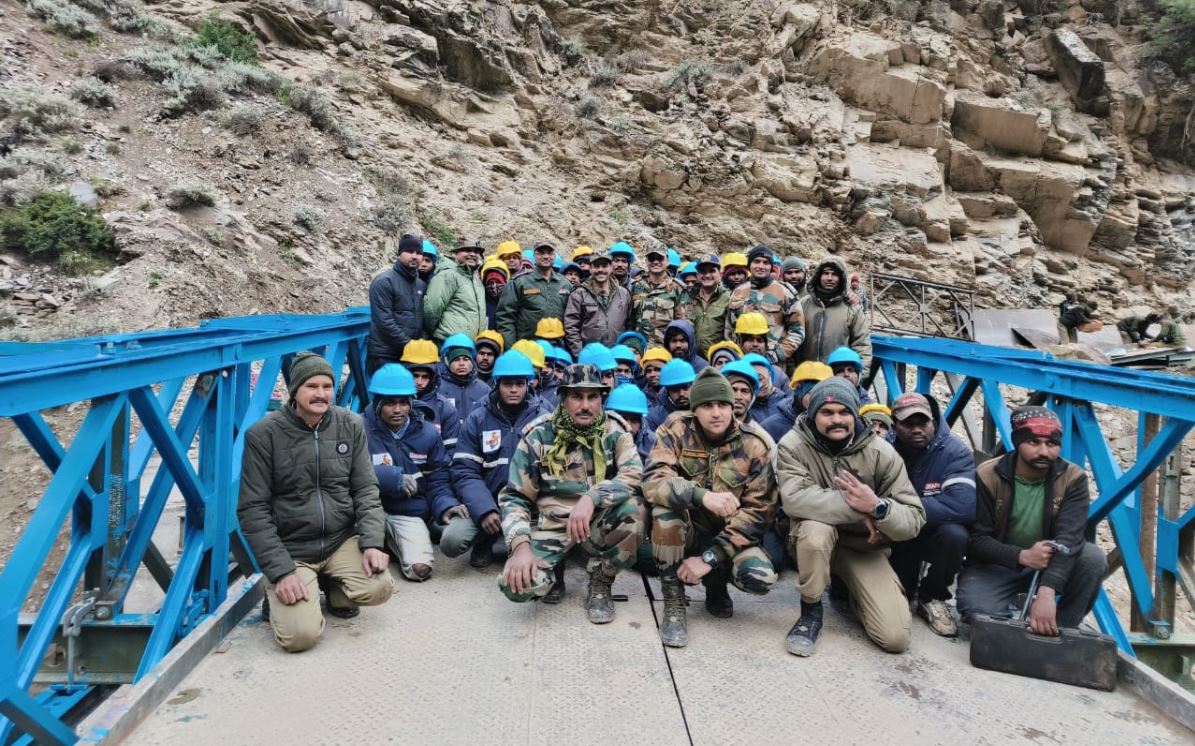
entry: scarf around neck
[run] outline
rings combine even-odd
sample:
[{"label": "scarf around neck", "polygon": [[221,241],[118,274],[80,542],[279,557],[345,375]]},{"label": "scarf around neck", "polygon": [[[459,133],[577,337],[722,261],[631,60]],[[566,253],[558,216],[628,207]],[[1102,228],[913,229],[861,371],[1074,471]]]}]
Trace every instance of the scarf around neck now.
[{"label": "scarf around neck", "polygon": [[606,454],[603,440],[605,434],[606,416],[603,411],[590,426],[583,427],[575,423],[561,405],[553,415],[551,422],[556,432],[555,442],[544,457],[544,463],[550,473],[558,477],[563,476],[567,463],[567,452],[574,446],[588,447],[591,451],[593,459],[595,480],[600,481],[605,478],[606,466]]}]

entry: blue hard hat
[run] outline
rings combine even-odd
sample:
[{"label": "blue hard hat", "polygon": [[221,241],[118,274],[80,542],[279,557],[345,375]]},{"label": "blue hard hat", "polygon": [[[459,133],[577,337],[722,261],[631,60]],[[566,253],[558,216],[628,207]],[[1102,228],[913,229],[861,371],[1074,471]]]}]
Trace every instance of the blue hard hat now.
[{"label": "blue hard hat", "polygon": [[608,253],[611,257],[621,254],[626,255],[630,261],[634,261],[635,257],[634,251],[630,244],[621,241],[615,243],[609,248]]},{"label": "blue hard hat", "polygon": [[779,266],[783,263],[779,255],[774,253],[772,256],[772,263],[777,266]]},{"label": "blue hard hat", "polygon": [[511,350],[499,356],[494,364],[491,375],[492,379],[509,378],[522,378],[531,379],[536,377],[535,369],[530,359],[524,354],[517,350]]},{"label": "blue hard hat", "polygon": [[534,253],[532,249],[525,249],[522,253],[523,258],[527,261],[534,263]]},{"label": "blue hard hat", "polygon": [[545,361],[552,357],[556,348],[548,341],[541,339],[536,339],[535,342],[540,346],[544,353]]},{"label": "blue hard hat", "polygon": [[606,408],[620,413],[628,413],[646,416],[649,412],[647,397],[640,389],[632,384],[622,384],[615,387],[608,396],[606,403]]},{"label": "blue hard hat", "polygon": [[742,357],[740,361],[749,365],[761,365],[766,367],[774,380],[776,376],[775,369],[771,361],[762,355],[755,353],[748,353]]},{"label": "blue hard hat", "polygon": [[476,346],[474,342],[467,334],[461,333],[455,333],[446,338],[441,346],[441,354],[443,359],[448,362],[447,354],[451,348],[463,348],[469,352],[470,357],[476,358]]},{"label": "blue hard hat", "polygon": [[632,365],[636,364],[636,358],[632,349],[626,345],[619,344],[610,349],[610,352],[615,361],[630,362]]},{"label": "blue hard hat", "polygon": [[693,366],[687,361],[679,359],[674,359],[662,366],[660,377],[660,385],[666,387],[679,386],[692,384],[696,378]]},{"label": "blue hard hat", "polygon": [[439,254],[437,247],[430,241],[425,238],[422,242],[422,252],[423,254],[438,258]]},{"label": "blue hard hat", "polygon": [[558,255],[553,262],[553,269],[556,271],[562,271],[564,267],[563,259]]},{"label": "blue hard hat", "polygon": [[730,362],[724,365],[721,371],[724,377],[728,377],[734,373],[748,379],[751,382],[754,392],[758,393],[760,386],[760,381],[758,373],[753,368],[751,363],[744,359]]},{"label": "blue hard hat", "polygon": [[689,275],[696,275],[697,273],[696,267],[692,261],[683,264],[678,271],[678,276],[683,277]]},{"label": "blue hard hat", "polygon": [[840,346],[832,351],[826,360],[826,364],[832,367],[837,364],[852,364],[860,371],[864,370],[862,360],[859,354],[849,347],[845,346]]},{"label": "blue hard hat", "polygon": [[637,342],[641,353],[645,351],[648,345],[647,337],[643,334],[637,331],[624,331],[618,335],[615,344],[631,346],[628,342],[633,341]]},{"label": "blue hard hat", "polygon": [[577,364],[588,364],[596,366],[600,372],[613,372],[617,367],[616,361],[608,348],[597,342],[593,342],[586,345],[581,351],[577,359]]},{"label": "blue hard hat", "polygon": [[405,396],[412,397],[416,395],[416,388],[413,376],[403,365],[396,363],[387,363],[376,370],[370,380],[368,387],[368,393],[380,396]]},{"label": "blue hard hat", "polygon": [[562,347],[552,346],[550,352],[547,352],[545,356],[546,360],[552,360],[561,365],[567,366],[573,364],[573,359],[567,350]]},{"label": "blue hard hat", "polygon": [[678,252],[672,248],[667,248],[667,260],[669,266],[679,268],[681,264],[681,258]]}]

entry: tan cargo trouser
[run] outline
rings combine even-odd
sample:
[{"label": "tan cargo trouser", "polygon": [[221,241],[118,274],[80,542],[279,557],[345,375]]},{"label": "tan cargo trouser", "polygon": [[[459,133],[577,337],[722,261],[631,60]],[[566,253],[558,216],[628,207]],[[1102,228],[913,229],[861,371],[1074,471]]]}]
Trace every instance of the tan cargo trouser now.
[{"label": "tan cargo trouser", "polygon": [[394,581],[389,569],[374,576],[366,576],[362,563],[362,553],[358,546],[358,536],[352,536],[346,540],[323,562],[309,563],[296,561],[296,574],[307,589],[307,598],[291,605],[285,605],[277,598],[273,584],[267,584],[267,594],[270,605],[270,622],[277,642],[288,652],[299,652],[312,648],[322,633],[325,623],[320,607],[318,581],[320,574],[329,578],[328,605],[339,608],[357,605],[370,606],[385,603],[394,591]]},{"label": "tan cargo trouser", "polygon": [[831,573],[847,584],[854,609],[870,639],[887,652],[900,653],[908,648],[911,630],[911,616],[908,600],[885,552],[878,550],[857,550],[837,546],[838,532],[835,526],[808,520],[794,522],[790,537],[790,551],[796,559],[798,570],[797,589],[804,601],[811,603],[819,600],[829,585]]}]

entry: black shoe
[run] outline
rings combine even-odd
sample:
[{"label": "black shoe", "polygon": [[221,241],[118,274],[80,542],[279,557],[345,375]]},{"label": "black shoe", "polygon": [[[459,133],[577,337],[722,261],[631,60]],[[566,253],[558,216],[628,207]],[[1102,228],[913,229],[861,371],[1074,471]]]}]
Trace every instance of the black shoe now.
[{"label": "black shoe", "polygon": [[263,597],[261,609],[262,620],[266,622],[270,622],[270,606],[269,602],[268,595]]},{"label": "black shoe", "polygon": [[553,605],[560,604],[563,598],[565,592],[564,565],[564,560],[562,559],[560,564],[555,569],[555,578],[553,586],[543,598],[543,603]]},{"label": "black shoe", "polygon": [[786,648],[789,653],[803,657],[812,655],[818,637],[823,624],[823,606],[821,601],[811,604],[801,600],[801,616],[789,631],[786,638]]},{"label": "black shoe", "polygon": [[686,646],[688,641],[687,628],[687,616],[685,604],[685,593],[679,580],[674,575],[670,577],[661,577],[661,587],[664,600],[662,625],[660,629],[661,642],[666,646],[677,648]]},{"label": "black shoe", "polygon": [[360,612],[359,608],[355,605],[347,607],[333,607],[330,601],[331,595],[330,596],[331,579],[324,575],[319,575],[317,579],[317,584],[319,589],[324,595],[327,607],[327,612],[333,616],[343,619],[350,619],[356,617]]},{"label": "black shoe", "polygon": [[711,579],[708,574],[702,581],[706,591],[705,609],[712,615],[719,618],[732,618],[734,609],[733,602],[729,594],[726,581],[721,578]]},{"label": "black shoe", "polygon": [[591,623],[598,624],[605,624],[611,622],[614,618],[615,612],[612,602],[612,595],[611,588],[614,578],[609,576],[599,567],[590,572],[586,604],[588,618]]},{"label": "black shoe", "polygon": [[493,550],[494,540],[486,541],[478,540],[473,544],[469,561],[470,566],[477,569],[484,569],[489,567],[493,562]]}]

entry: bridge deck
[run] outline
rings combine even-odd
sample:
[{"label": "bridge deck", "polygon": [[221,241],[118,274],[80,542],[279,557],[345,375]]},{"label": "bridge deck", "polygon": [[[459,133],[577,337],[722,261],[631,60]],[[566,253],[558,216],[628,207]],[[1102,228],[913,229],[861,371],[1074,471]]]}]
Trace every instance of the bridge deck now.
[{"label": "bridge deck", "polygon": [[324,639],[312,651],[291,657],[275,647],[267,626],[255,610],[230,634],[225,652],[211,654],[133,734],[132,744],[424,743],[540,744],[545,743],[788,744],[811,738],[823,743],[954,744],[963,743],[1190,744],[1193,735],[1126,690],[1104,693],[977,670],[967,663],[967,643],[937,638],[916,618],[912,650],[901,656],[885,655],[867,641],[856,621],[830,610],[816,656],[801,660],[785,653],[782,641],[797,609],[792,573],[785,573],[776,591],[760,600],[735,593],[735,618],[717,621],[703,611],[700,588],[690,590],[690,646],[666,652],[659,642],[654,608],[637,573],[622,573],[614,591],[628,595],[612,624],[598,628],[584,620],[584,571],[569,567],[569,592],[562,606],[510,603],[496,590],[494,570],[476,571],[464,561],[438,559],[435,578],[422,585],[401,580],[393,601],[347,622],[330,618]]}]

